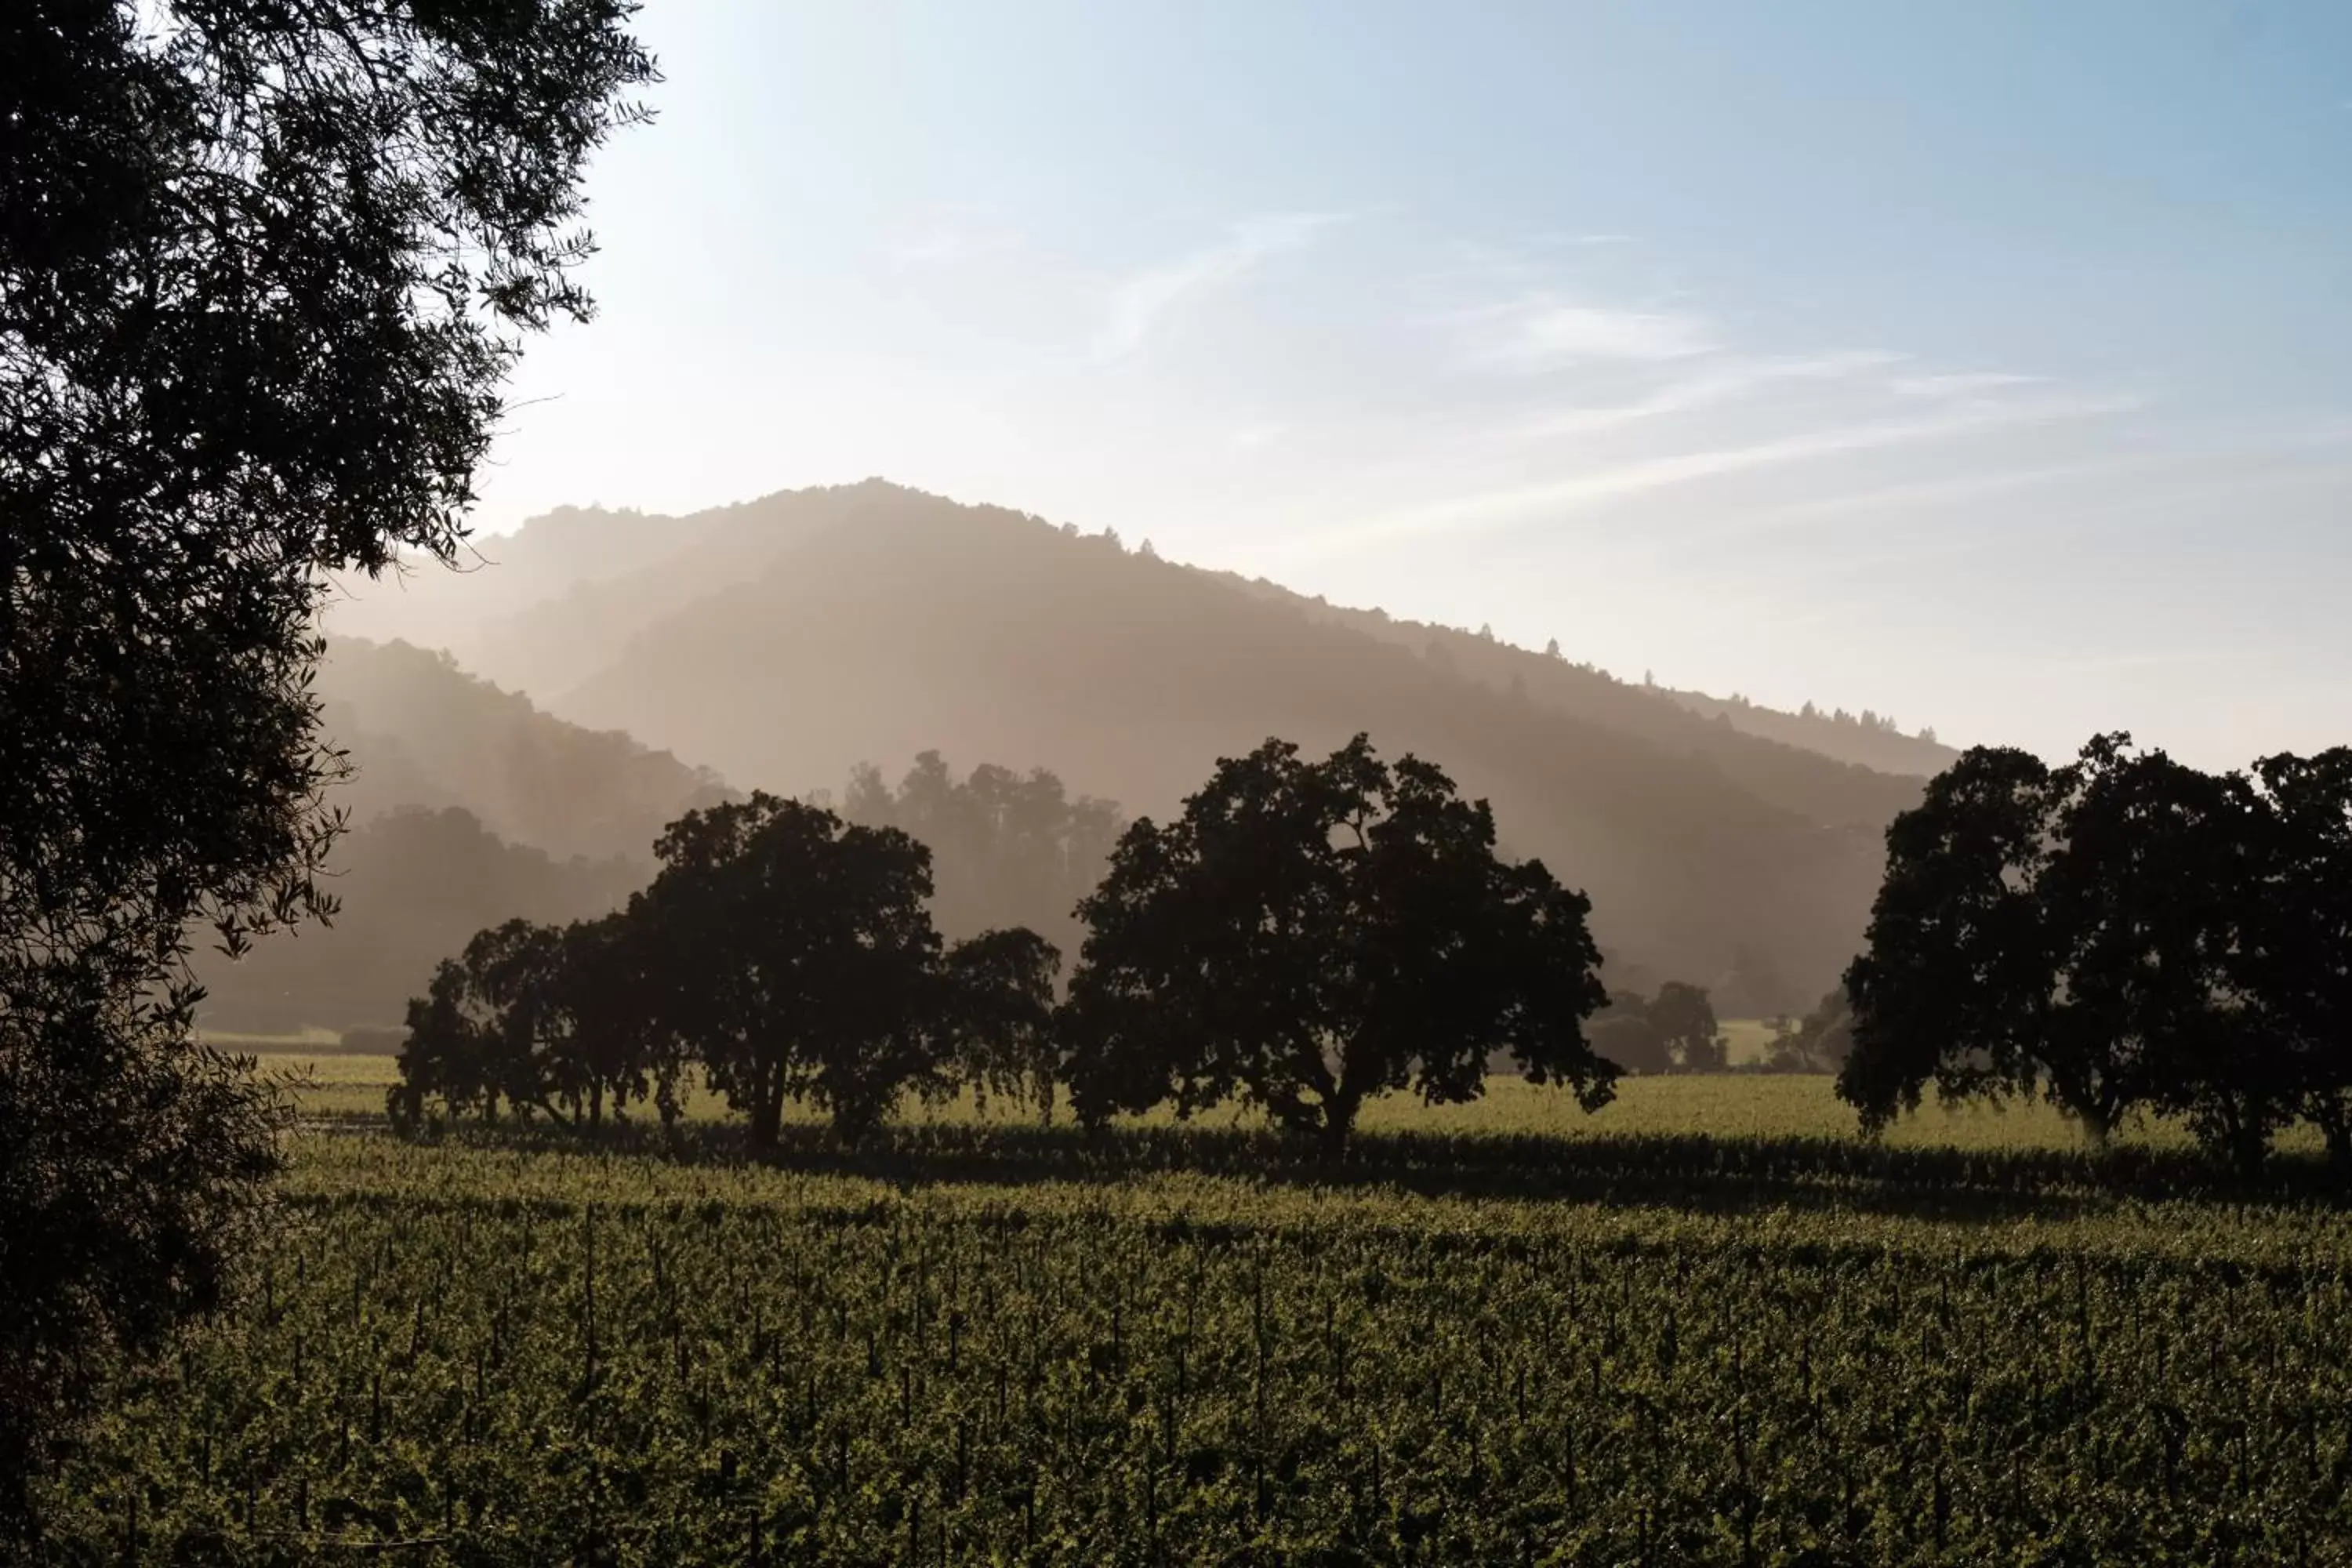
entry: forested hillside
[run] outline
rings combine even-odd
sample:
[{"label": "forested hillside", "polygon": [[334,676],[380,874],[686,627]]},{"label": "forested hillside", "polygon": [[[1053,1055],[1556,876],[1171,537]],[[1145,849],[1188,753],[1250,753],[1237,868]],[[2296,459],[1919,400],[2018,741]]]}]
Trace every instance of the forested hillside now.
[{"label": "forested hillside", "polygon": [[651,876],[653,841],[665,825],[689,809],[727,798],[718,777],[615,732],[586,730],[540,711],[529,699],[466,674],[446,653],[346,637],[332,641],[317,679],[328,737],[347,751],[354,771],[335,794],[353,825],[331,855],[331,889],[342,906],[331,927],[306,929],[234,962],[208,952],[198,966],[210,993],[201,1016],[211,1029],[272,1032],[310,1026],[337,1029],[397,1024],[406,997],[422,990],[436,963],[482,926],[517,916],[559,921],[614,909]]},{"label": "forested hillside", "polygon": [[1879,772],[1927,777],[1941,772],[1959,757],[1959,749],[1940,742],[1931,728],[1907,734],[1891,718],[1866,710],[1855,715],[1839,708],[1823,711],[1809,701],[1794,712],[1760,705],[1738,694],[1723,699],[1697,691],[1656,688],[1672,700],[1701,717],[1720,721],[1747,733],[1780,742]]},{"label": "forested hillside", "polygon": [[541,711],[528,698],[467,674],[445,652],[345,637],[331,642],[319,676],[327,733],[349,751],[355,771],[339,795],[357,823],[400,806],[461,806],[505,840],[541,848],[553,856],[647,858],[660,827],[687,810],[725,797],[719,776],[641,744],[625,732],[590,731]]},{"label": "forested hillside", "polygon": [[[1129,815],[1165,814],[1224,756],[1276,734],[1326,751],[1362,730],[1389,755],[1413,750],[1442,762],[1470,792],[1493,796],[1507,847],[1544,857],[1594,898],[1601,941],[1644,968],[1724,986],[1727,1010],[1796,1008],[1818,995],[1853,951],[1877,876],[1884,824],[1917,796],[1918,781],[1881,774],[1696,716],[1666,695],[1462,632],[1395,624],[1127,550],[1114,538],[875,482],[783,495],[684,520],[562,516],[526,527],[496,571],[543,574],[552,588],[501,587],[496,602],[529,605],[471,631],[457,651],[580,724],[626,732],[715,767],[732,784],[795,793],[836,789],[851,765],[872,761],[892,776],[922,751],[1052,767],[1074,792],[1117,801]],[[622,527],[644,531],[625,552],[597,542]],[[431,589],[454,602],[474,581],[449,577]],[[656,561],[636,546],[658,537],[675,547]]]},{"label": "forested hillside", "polygon": [[1826,717],[1815,727],[1792,722],[1783,733],[1770,733],[1762,710],[1617,679],[1609,672],[1569,659],[1555,642],[1548,652],[1519,648],[1486,634],[1391,617],[1380,609],[1349,609],[1296,594],[1272,583],[1220,574],[1226,581],[1307,616],[1407,648],[1444,669],[1548,710],[1595,723],[1674,752],[1692,752],[1743,789],[1801,815],[1827,821],[1883,820],[1917,799],[1919,781],[1881,763],[1865,766],[1828,747],[1805,743],[1819,731],[1833,729]]}]

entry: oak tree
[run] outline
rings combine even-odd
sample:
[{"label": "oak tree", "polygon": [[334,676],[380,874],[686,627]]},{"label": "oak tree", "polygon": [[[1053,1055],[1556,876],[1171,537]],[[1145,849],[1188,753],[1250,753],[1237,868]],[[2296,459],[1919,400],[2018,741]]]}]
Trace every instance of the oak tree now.
[{"label": "oak tree", "polygon": [[1360,735],[1323,761],[1306,760],[1294,744],[1273,739],[1247,756],[1225,761],[1167,826],[1139,819],[1121,837],[1102,886],[1079,907],[1087,932],[1066,1005],[1066,1068],[1074,1108],[1089,1121],[1171,1100],[1185,1114],[1241,1094],[1288,1131],[1318,1137],[1328,1155],[1342,1153],[1360,1109],[1375,1095],[1411,1088],[1431,1102],[1468,1100],[1481,1093],[1490,1051],[1507,1055],[1532,1081],[1567,1084],[1589,1110],[1609,1100],[1617,1070],[1591,1050],[1580,1026],[1603,1001],[1584,896],[1564,888],[1540,862],[1498,858],[1493,814],[1485,801],[1465,801],[1439,767],[1411,756],[1386,763]]}]

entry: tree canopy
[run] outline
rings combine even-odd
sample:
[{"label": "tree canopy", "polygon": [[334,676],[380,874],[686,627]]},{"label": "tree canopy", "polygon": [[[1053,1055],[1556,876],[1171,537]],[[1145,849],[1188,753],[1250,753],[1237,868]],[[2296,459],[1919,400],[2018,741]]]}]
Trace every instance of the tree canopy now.
[{"label": "tree canopy", "polygon": [[1334,1153],[1343,1149],[1360,1107],[1373,1095],[1410,1088],[1433,1102],[1467,1100],[1480,1092],[1490,1051],[1507,1053],[1531,1080],[1568,1084],[1590,1110],[1608,1100],[1617,1070],[1589,1049],[1580,1025],[1603,1001],[1585,898],[1562,887],[1538,860],[1513,863],[1496,857],[1494,816],[1485,802],[1464,801],[1440,768],[1410,756],[1385,763],[1362,735],[1318,763],[1276,739],[1244,758],[1227,759],[1166,826],[1140,819],[1121,837],[1102,885],[1079,908],[1088,931],[1072,980],[1064,1031],[1073,1106],[1090,1121],[1171,1100],[1186,1114],[1241,1093],[1288,1130],[1318,1135]]},{"label": "tree canopy", "polygon": [[390,1108],[397,1122],[413,1126],[429,1110],[495,1120],[501,1107],[590,1128],[631,1101],[653,1098],[667,1121],[676,1114],[679,1073],[691,1062],[747,1121],[754,1147],[773,1148],[792,1100],[821,1106],[849,1138],[870,1134],[908,1092],[936,1100],[966,1090],[1051,1110],[1058,1060],[1053,1020],[1058,951],[1026,928],[992,929],[943,950],[928,911],[929,851],[901,831],[848,824],[827,809],[764,794],[686,813],[655,846],[663,870],[624,912],[560,929],[515,919],[477,933],[458,957],[442,962],[425,995],[413,999]]},{"label": "tree canopy", "polygon": [[703,1065],[711,1084],[749,1118],[755,1145],[773,1145],[788,1100],[805,1096],[824,1106],[845,1129],[865,1130],[878,1121],[919,1064],[919,995],[940,945],[924,904],[931,890],[929,850],[898,829],[859,827],[818,806],[756,792],[750,799],[690,812],[667,829],[655,847],[663,868],[629,911],[650,946],[656,1012]]},{"label": "tree canopy", "polygon": [[247,1195],[273,1163],[266,1096],[190,1037],[186,931],[209,923],[227,949],[331,906],[312,878],[338,822],[324,797],[341,763],[320,741],[310,679],[321,569],[385,570],[404,551],[451,556],[522,335],[590,307],[572,271],[591,247],[578,227],[580,171],[653,68],[626,28],[626,0],[21,0],[0,12],[0,1509],[18,1517],[16,1485],[113,1348],[136,1349],[221,1290]]},{"label": "tree canopy", "polygon": [[1887,873],[1863,953],[1847,972],[1852,1044],[1839,1088],[1871,1129],[1916,1106],[1931,1082],[1947,1097],[2022,1095],[2047,1097],[2102,1139],[2127,1115],[2146,1110],[2183,1117],[2203,1142],[2243,1167],[2259,1163],[2275,1131],[2301,1117],[2321,1125],[2342,1157],[2352,1157],[2342,1118],[2347,1087],[2345,878],[2352,873],[2352,752],[2268,759],[2247,773],[2207,774],[2115,734],[2094,737],[2073,763],[2054,768],[2018,750],[1976,748],[1931,783],[1925,800],[1889,828]]}]

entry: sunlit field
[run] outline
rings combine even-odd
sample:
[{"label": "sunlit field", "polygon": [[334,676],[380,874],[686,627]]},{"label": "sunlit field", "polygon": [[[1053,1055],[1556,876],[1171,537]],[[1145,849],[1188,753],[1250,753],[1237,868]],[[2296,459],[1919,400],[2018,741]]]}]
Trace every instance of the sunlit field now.
[{"label": "sunlit field", "polygon": [[[1835,1097],[1833,1080],[1822,1075],[1731,1073],[1623,1079],[1612,1104],[1588,1115],[1566,1094],[1503,1075],[1490,1080],[1483,1099],[1463,1105],[1429,1105],[1410,1095],[1385,1097],[1366,1106],[1360,1126],[1366,1133],[1496,1134],[1582,1139],[1670,1135],[1767,1139],[1845,1139],[1858,1136],[1854,1113]],[[2079,1129],[2054,1109],[2038,1102],[1942,1106],[1933,1100],[1887,1131],[1883,1142],[1895,1148],[2077,1151],[2085,1147]],[[315,1054],[281,1048],[257,1056],[262,1070],[288,1079],[302,1114],[314,1118],[377,1118],[398,1075],[394,1057]],[[910,1099],[900,1109],[899,1121],[909,1127],[1024,1125],[1036,1121],[1035,1110],[992,1101],[982,1109],[966,1096],[939,1106]],[[2145,1119],[2121,1130],[2114,1142],[2120,1148],[2188,1149],[2191,1143],[2184,1129]],[[686,1093],[687,1115],[697,1121],[725,1121],[730,1115],[722,1100],[694,1082]],[[1255,1111],[1234,1106],[1195,1119],[1195,1126],[1216,1129],[1256,1129],[1265,1122]],[[2317,1142],[2298,1131],[2281,1140],[2282,1152],[2315,1151]],[[813,1107],[794,1106],[791,1120],[812,1127],[824,1120]],[[1128,1124],[1171,1125],[1173,1114],[1162,1111]],[[650,1121],[649,1107],[631,1110],[635,1121]]]},{"label": "sunlit field", "polygon": [[803,1110],[772,1158],[750,1162],[711,1097],[670,1137],[642,1120],[591,1141],[537,1126],[458,1127],[408,1143],[380,1122],[389,1058],[267,1056],[302,1085],[277,1237],[234,1308],[135,1385],[55,1484],[55,1562],[288,1563],[383,1552],[428,1563],[1821,1563],[2338,1562],[2351,1535],[2352,1223],[2294,1154],[2269,1185],[2229,1185],[2163,1128],[2095,1153],[2045,1108],[1927,1111],[1866,1144],[1825,1079],[1748,1074],[1634,1079],[1598,1115],[1511,1079],[1471,1106],[1373,1105],[1349,1160],[1328,1166],[1241,1116],[1135,1122],[1098,1135],[972,1106],[912,1107],[872,1147],[845,1150]]}]

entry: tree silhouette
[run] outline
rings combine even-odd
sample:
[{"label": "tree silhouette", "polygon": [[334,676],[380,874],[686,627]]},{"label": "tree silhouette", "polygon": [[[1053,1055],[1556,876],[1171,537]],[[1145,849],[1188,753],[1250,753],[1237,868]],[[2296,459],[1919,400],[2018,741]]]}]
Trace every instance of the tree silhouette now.
[{"label": "tree silhouette", "polygon": [[413,1127],[435,1100],[447,1115],[497,1121],[501,1104],[576,1126],[600,1126],[608,1102],[618,1114],[629,1099],[649,1099],[659,1086],[666,1116],[673,1106],[677,1063],[651,1014],[643,944],[623,916],[559,928],[516,919],[476,933],[458,958],[439,963],[427,994],[408,1003],[407,1031],[399,1048],[400,1082],[387,1094],[387,1110],[397,1126]]},{"label": "tree silhouette", "polygon": [[756,792],[749,800],[689,812],[668,828],[655,846],[663,868],[630,908],[628,919],[644,929],[652,1012],[705,1068],[712,1085],[749,1119],[754,1146],[773,1147],[788,1099],[803,1097],[828,1110],[845,1135],[858,1136],[880,1124],[902,1090],[927,1069],[926,1006],[939,942],[924,904],[930,891],[929,851],[902,831],[855,826],[819,807]]},{"label": "tree silhouette", "polygon": [[1706,989],[1681,982],[1666,982],[1648,1005],[1648,1016],[1678,1068],[1685,1072],[1720,1071],[1727,1064],[1727,1043],[1722,1034]]},{"label": "tree silhouette", "polygon": [[1852,1010],[1842,986],[1825,994],[1811,1012],[1800,1020],[1784,1021],[1768,1047],[1766,1065],[1772,1071],[1811,1073],[1837,1072],[1852,1051]]},{"label": "tree silhouette", "polygon": [[451,557],[521,334],[590,309],[570,271],[589,247],[575,229],[580,171],[653,68],[626,31],[624,0],[434,5],[327,0],[16,0],[0,20],[0,1529],[24,1525],[25,1480],[114,1350],[140,1350],[220,1293],[253,1190],[275,1163],[268,1099],[191,1038],[186,931],[208,923],[229,950],[329,905],[312,879],[337,824],[321,799],[341,762],[320,743],[309,679],[322,569],[384,570],[403,549]]},{"label": "tree silhouette", "polygon": [[1531,1080],[1567,1083],[1589,1110],[1607,1102],[1617,1070],[1591,1052],[1580,1026],[1603,1001],[1583,896],[1563,889],[1538,860],[1514,864],[1496,858],[1493,816],[1484,802],[1464,802],[1439,768],[1409,756],[1389,765],[1361,735],[1321,763],[1303,760],[1295,745],[1273,739],[1245,758],[1224,760],[1171,824],[1139,821],[1122,837],[1103,885],[1080,906],[1088,931],[1066,1007],[1066,1069],[1074,1107],[1088,1121],[1172,1100],[1185,1114],[1242,1093],[1288,1131],[1319,1136],[1328,1153],[1339,1154],[1366,1099],[1409,1086],[1432,1101],[1466,1100],[1480,1093],[1490,1051],[1507,1051]]},{"label": "tree silhouette", "polygon": [[654,955],[641,926],[617,912],[594,921],[574,922],[564,929],[558,999],[567,1020],[566,1054],[559,1093],[578,1121],[583,1112],[588,1126],[601,1125],[608,1100],[617,1117],[631,1100],[654,1100],[665,1122],[674,1121],[678,1111],[677,1085],[683,1064],[675,1035],[663,1026],[657,1010]]},{"label": "tree silhouette", "polygon": [[[1887,831],[1887,867],[1862,953],[1848,969],[1843,983],[1853,1010],[1853,1048],[1839,1078],[1838,1093],[1857,1108],[1865,1129],[1876,1130],[1917,1105],[1929,1082],[1956,1098],[2003,1086],[2031,1089],[2037,1083],[2039,1039],[2058,997],[2038,883],[2051,853],[2058,784],[2042,760],[2014,749],[1977,748],[1931,781],[1920,805],[1898,816]],[[2075,1079],[2051,1091],[2097,1131],[2110,1125],[2121,1100],[2112,1085]]]},{"label": "tree silhouette", "polygon": [[1675,1058],[1650,1012],[1648,1000],[1634,992],[1612,993],[1606,1005],[1589,1021],[1585,1031],[1593,1052],[1626,1073],[1643,1076],[1663,1075],[1675,1069]]},{"label": "tree silhouette", "polygon": [[478,1112],[486,1120],[495,1120],[500,1089],[494,1082],[492,1056],[495,1027],[478,1001],[467,965],[459,959],[445,959],[436,965],[426,994],[409,1001],[404,1031],[397,1058],[398,1082],[386,1092],[386,1114],[396,1129],[415,1128],[425,1117],[428,1102],[436,1101],[452,1117]]},{"label": "tree silhouette", "polygon": [[2019,752],[1976,748],[1931,784],[1925,802],[1889,829],[1889,866],[1864,953],[1848,971],[1853,1046],[1839,1087],[1873,1129],[1916,1103],[1930,1080],[1946,1094],[2039,1094],[2063,1106],[2099,1139],[2137,1108],[2180,1115],[2208,1149],[2248,1171],[2261,1164],[2275,1131],[2304,1115],[2320,1125],[2341,1157],[2352,1154],[2342,1120],[2345,938],[2352,932],[2352,904],[2342,890],[2352,816],[2352,769],[2339,751],[2311,761],[2276,757],[2258,766],[2261,786],[2242,773],[2207,774],[2115,734],[2094,737],[2073,763],[2054,770]]},{"label": "tree silhouette", "polygon": [[2352,1172],[2352,749],[2336,748],[2308,759],[2283,753],[2255,763],[2267,832],[2260,882],[2242,932],[2241,968],[2264,1034],[2290,1065],[2302,1113],[2319,1128],[2338,1167]]},{"label": "tree silhouette", "polygon": [[2063,1004],[2052,1006],[2040,1052],[2053,1083],[2097,1086],[2121,1104],[2139,1103],[2184,1116],[2202,1143],[2246,1171],[2260,1165],[2273,1133],[2296,1114],[2293,1075],[2247,1000],[2242,925],[2255,914],[2266,835],[2258,831],[2259,804],[2242,774],[2209,775],[2158,752],[2135,753],[2120,735],[2096,737],[2069,771],[2056,828],[2062,846],[2044,876],[2042,891]]},{"label": "tree silhouette", "polygon": [[1055,984],[1062,959],[1054,945],[1026,928],[991,931],[950,946],[941,963],[933,1025],[936,1040],[931,1066],[944,1087],[971,1089],[984,1110],[989,1096],[1035,1106],[1043,1119],[1051,1119],[1060,1063],[1055,1024]]}]

